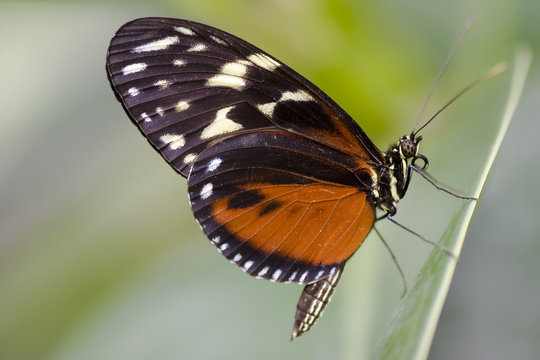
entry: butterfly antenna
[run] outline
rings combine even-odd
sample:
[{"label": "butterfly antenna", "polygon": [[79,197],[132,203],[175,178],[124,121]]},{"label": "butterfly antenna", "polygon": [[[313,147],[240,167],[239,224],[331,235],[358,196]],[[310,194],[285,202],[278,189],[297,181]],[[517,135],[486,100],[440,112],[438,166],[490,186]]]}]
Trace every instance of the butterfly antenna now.
[{"label": "butterfly antenna", "polygon": [[491,68],[479,77],[464,88],[453,97],[433,115],[417,130],[412,133],[413,137],[420,131],[424,128],[432,121],[445,109],[467,91],[486,80],[495,76],[503,72],[507,69],[507,62],[502,62],[497,64]]},{"label": "butterfly antenna", "polygon": [[413,128],[411,133],[415,134],[419,131],[414,132],[424,114],[427,106],[436,86],[438,83],[442,75],[446,69],[455,51],[467,32],[468,32],[476,20],[475,16],[468,19],[468,20],[458,38],[449,52],[445,60],[443,65],[436,78],[427,96],[420,113]]}]

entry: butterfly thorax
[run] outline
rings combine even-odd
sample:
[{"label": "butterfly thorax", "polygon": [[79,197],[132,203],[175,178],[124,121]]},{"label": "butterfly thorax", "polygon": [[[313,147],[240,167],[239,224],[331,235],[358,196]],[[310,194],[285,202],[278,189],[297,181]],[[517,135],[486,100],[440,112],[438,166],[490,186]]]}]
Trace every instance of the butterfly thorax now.
[{"label": "butterfly thorax", "polygon": [[411,165],[416,159],[420,159],[424,161],[424,169],[427,165],[427,159],[422,155],[418,153],[419,148],[418,145],[422,137],[415,138],[413,134],[410,136],[404,136],[395,144],[391,145],[386,153],[384,153],[385,163],[377,168],[377,179],[374,183],[371,194],[371,202],[374,207],[381,209],[389,214],[395,214],[396,210],[396,204],[405,194],[407,190],[411,174]]}]

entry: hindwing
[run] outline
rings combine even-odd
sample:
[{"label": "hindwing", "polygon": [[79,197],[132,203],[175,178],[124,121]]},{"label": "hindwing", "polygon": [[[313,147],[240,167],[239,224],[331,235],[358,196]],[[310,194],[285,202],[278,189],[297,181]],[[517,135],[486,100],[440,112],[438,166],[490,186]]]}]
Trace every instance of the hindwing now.
[{"label": "hindwing", "polygon": [[289,132],[278,130],[266,130],[229,137],[203,151],[196,160],[188,179],[189,193],[192,209],[204,232],[224,256],[253,276],[281,282],[310,283],[332,275],[358,248],[372,227],[374,220],[374,209],[366,200],[366,192],[371,180],[368,173],[354,173],[355,162],[337,150]]}]

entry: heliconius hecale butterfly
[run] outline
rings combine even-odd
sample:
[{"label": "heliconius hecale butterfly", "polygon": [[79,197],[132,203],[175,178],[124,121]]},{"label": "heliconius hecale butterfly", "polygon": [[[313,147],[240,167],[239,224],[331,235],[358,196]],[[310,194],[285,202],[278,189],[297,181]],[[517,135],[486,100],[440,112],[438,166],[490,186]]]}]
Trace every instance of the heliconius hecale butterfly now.
[{"label": "heliconius hecale butterfly", "polygon": [[249,43],[223,31],[191,21],[165,18],[142,18],[130,22],[121,27],[112,40],[107,55],[107,73],[114,92],[129,116],[152,145],[175,170],[187,179],[190,202],[193,212],[203,231],[224,256],[252,276],[273,281],[306,285],[298,303],[292,338],[309,330],[327,304],[339,280],[346,262],[363,242],[376,221],[375,210],[380,209],[387,215],[394,215],[398,201],[405,195],[411,175],[411,164],[418,159],[427,160],[417,151],[421,137],[414,134],[404,136],[384,153],[377,148],[354,120],[320,89],[287,66]]}]

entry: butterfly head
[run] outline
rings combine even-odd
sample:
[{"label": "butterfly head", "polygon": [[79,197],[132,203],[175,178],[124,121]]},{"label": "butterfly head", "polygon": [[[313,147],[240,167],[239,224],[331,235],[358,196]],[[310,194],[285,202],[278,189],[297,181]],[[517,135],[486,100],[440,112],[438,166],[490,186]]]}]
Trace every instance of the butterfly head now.
[{"label": "butterfly head", "polygon": [[[400,139],[398,144],[399,152],[401,159],[415,166],[422,170],[426,170],[429,164],[428,159],[423,155],[419,153],[419,144],[423,137],[421,136],[416,136],[416,133],[412,133],[412,134],[408,136],[404,136]],[[423,165],[419,166],[415,163],[421,159]],[[410,175],[410,167],[409,169],[409,177]]]},{"label": "butterfly head", "polygon": [[417,166],[416,162],[421,160],[423,164],[419,168],[423,170],[427,168],[428,162],[427,158],[419,153],[419,144],[423,137],[414,134],[402,136],[397,143],[391,146],[385,155],[386,164],[380,168],[377,187],[375,206],[393,215],[396,211],[396,204],[400,199],[404,197],[408,187],[412,170],[411,165]]}]

